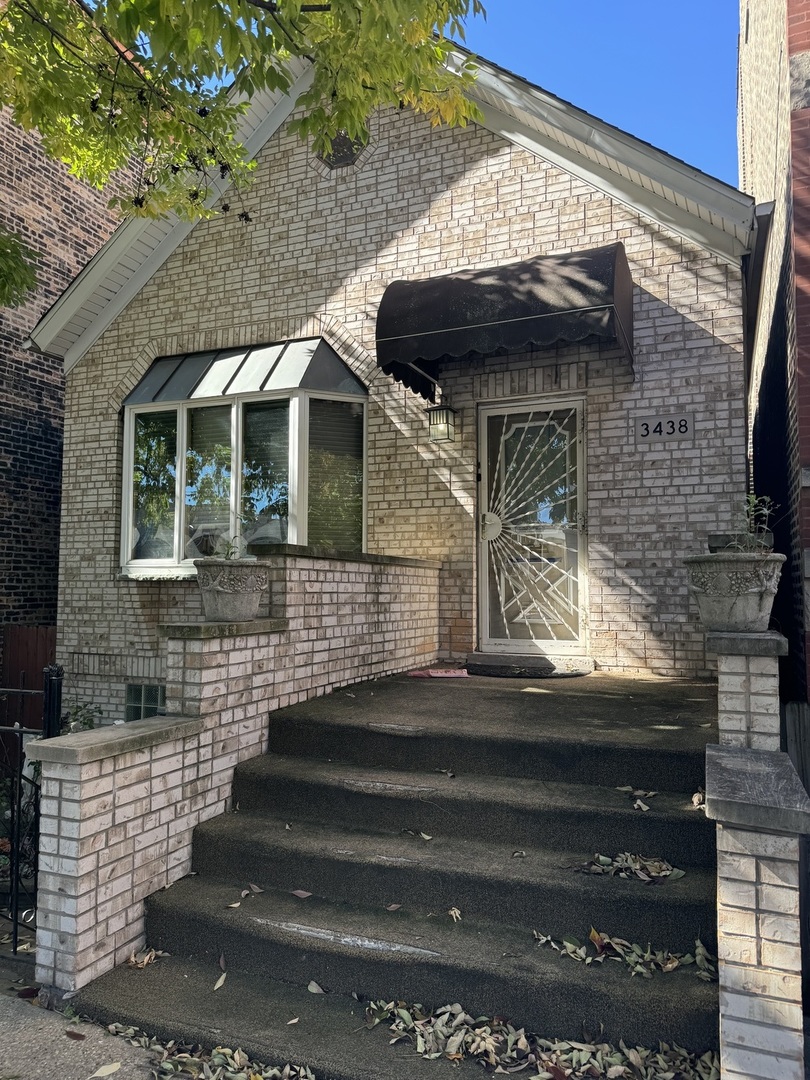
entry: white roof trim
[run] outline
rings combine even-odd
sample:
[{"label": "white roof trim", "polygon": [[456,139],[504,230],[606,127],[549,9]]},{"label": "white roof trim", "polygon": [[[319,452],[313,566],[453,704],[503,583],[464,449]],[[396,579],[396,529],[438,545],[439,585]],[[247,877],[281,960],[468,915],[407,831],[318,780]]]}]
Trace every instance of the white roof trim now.
[{"label": "white roof trim", "polygon": [[[754,199],[486,61],[478,59],[478,77],[470,94],[482,110],[484,127],[508,141],[568,171],[612,197],[732,263],[750,249],[754,217]],[[66,372],[78,362],[189,234],[195,224],[172,217],[160,220],[131,219],[123,223],[34,328],[26,346],[64,358]],[[313,74],[305,60],[291,64],[295,80],[288,94],[257,94],[243,119],[241,137],[250,154],[255,156],[289,117],[300,94],[309,86]],[[227,179],[218,184],[211,202],[218,200],[229,185]],[[460,63],[463,53],[453,54],[451,64]]]},{"label": "white roof trim", "polygon": [[496,134],[560,166],[609,195],[703,245],[724,259],[736,262],[750,247],[754,215],[753,198],[656,148],[608,124],[504,70],[479,61],[479,74],[470,94],[484,113],[484,125]]}]

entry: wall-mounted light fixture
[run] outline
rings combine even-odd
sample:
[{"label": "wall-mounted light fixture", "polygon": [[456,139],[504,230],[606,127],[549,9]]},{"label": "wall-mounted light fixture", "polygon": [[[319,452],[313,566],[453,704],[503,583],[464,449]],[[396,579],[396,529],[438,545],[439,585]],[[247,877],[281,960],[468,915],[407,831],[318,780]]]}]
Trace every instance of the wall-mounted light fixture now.
[{"label": "wall-mounted light fixture", "polygon": [[456,412],[446,404],[440,404],[426,409],[429,426],[429,439],[433,442],[454,442],[456,435]]}]

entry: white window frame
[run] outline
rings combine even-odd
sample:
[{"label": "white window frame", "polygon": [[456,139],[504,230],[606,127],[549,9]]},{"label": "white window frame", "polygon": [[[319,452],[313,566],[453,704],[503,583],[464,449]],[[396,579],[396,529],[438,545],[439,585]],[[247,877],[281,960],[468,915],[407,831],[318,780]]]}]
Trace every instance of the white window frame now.
[{"label": "white window frame", "polygon": [[[368,397],[356,394],[296,388],[292,390],[186,399],[178,402],[150,402],[124,407],[124,437],[120,562],[122,576],[138,578],[180,578],[197,576],[192,559],[183,557],[183,530],[188,414],[190,409],[228,405],[231,409],[231,491],[230,496],[231,536],[240,536],[239,510],[242,494],[242,417],[244,404],[257,402],[284,401],[289,402],[288,425],[289,452],[288,461],[288,522],[287,543],[305,546],[308,541],[308,507],[309,399],[343,401],[363,405],[362,551],[367,547],[367,491]],[[133,524],[133,493],[135,418],[141,414],[153,414],[159,412],[175,413],[177,417],[177,447],[174,524],[174,557],[160,559],[131,559]]]}]

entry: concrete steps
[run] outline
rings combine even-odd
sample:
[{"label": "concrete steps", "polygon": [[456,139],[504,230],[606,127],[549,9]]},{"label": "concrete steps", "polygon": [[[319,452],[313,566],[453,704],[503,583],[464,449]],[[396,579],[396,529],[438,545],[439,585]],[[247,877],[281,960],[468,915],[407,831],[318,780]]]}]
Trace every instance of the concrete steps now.
[{"label": "concrete steps", "polygon": [[696,867],[678,881],[642,886],[608,877],[577,873],[574,868],[584,862],[583,852],[531,846],[516,848],[511,844],[436,834],[427,842],[418,835],[365,831],[297,819],[289,830],[283,817],[239,811],[213,820],[198,827],[194,866],[203,879],[242,881],[245,866],[262,867],[261,886],[283,890],[305,890],[322,899],[383,909],[395,902],[418,915],[442,914],[455,905],[469,918],[498,919],[560,937],[580,929],[584,911],[600,912],[604,932],[638,940],[666,943],[670,948],[691,952],[697,932],[708,947],[715,946],[714,872]]},{"label": "concrete steps", "polygon": [[[536,945],[531,930],[586,939],[591,924],[610,935],[683,953],[700,937],[711,949],[715,940],[713,827],[690,804],[702,776],[703,745],[712,739],[713,687],[593,676],[550,683],[480,678],[452,680],[395,678],[360,686],[272,715],[269,754],[237,768],[232,812],[202,825],[194,833],[194,875],[148,899],[147,944],[173,955],[159,966],[177,994],[118,969],[81,993],[77,1007],[95,1015],[195,1038],[214,1027],[265,1061],[302,1060],[291,1048],[300,1034],[266,1026],[287,998],[304,1004],[320,1034],[309,1040],[303,1060],[335,1080],[400,1076],[384,1047],[375,1049],[378,1072],[350,1040],[342,1025],[357,1027],[358,997],[412,1000],[434,1006],[457,1000],[473,1013],[506,1015],[546,1036],[575,1039],[604,1025],[606,1038],[653,1045],[661,1038],[701,1051],[717,1045],[717,986],[698,981],[693,967],[641,980],[613,961],[588,967]],[[573,871],[597,852],[613,856],[620,850],[665,858],[688,873],[678,881],[651,884]],[[616,787],[626,784],[657,791],[643,813]],[[213,994],[222,954],[228,970],[226,985]],[[419,1077],[419,1058],[411,1058],[401,1075]],[[331,991],[328,995],[306,995],[310,979]]]}]

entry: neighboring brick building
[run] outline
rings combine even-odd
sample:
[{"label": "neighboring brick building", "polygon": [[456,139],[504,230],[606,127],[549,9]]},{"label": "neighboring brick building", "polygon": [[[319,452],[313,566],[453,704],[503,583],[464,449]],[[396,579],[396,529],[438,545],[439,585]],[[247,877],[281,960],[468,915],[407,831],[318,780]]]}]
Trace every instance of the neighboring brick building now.
[{"label": "neighboring brick building", "polygon": [[[486,121],[461,130],[435,129],[407,111],[385,111],[373,121],[373,144],[356,165],[329,170],[286,127],[289,99],[255,101],[245,136],[260,160],[246,225],[230,214],[196,224],[130,222],[121,230],[32,334],[39,349],[65,357],[68,385],[59,654],[84,694],[103,705],[109,719],[138,714],[136,696],[159,696],[169,681],[168,708],[180,708],[183,692],[158,627],[202,618],[189,556],[239,526],[235,494],[211,494],[217,482],[230,485],[231,458],[216,457],[254,406],[281,401],[279,417],[266,417],[262,446],[280,445],[287,473],[265,484],[261,505],[265,540],[317,540],[381,555],[441,559],[436,652],[460,659],[478,646],[491,653],[545,655],[560,669],[598,667],[692,676],[710,671],[681,559],[702,549],[706,533],[730,527],[745,491],[746,449],[741,260],[750,247],[753,204],[749,198],[493,66],[483,63],[476,90]],[[321,531],[311,473],[332,420],[319,412],[306,450],[306,409],[333,409],[343,465],[365,458],[365,483],[345,497],[358,509],[347,534]],[[494,303],[486,319],[496,331],[488,343],[445,346],[417,286],[430,279],[439,298],[456,289],[478,291],[473,302]],[[411,386],[432,386],[408,365],[415,355],[456,411],[456,442],[430,442],[424,400],[382,371],[375,352],[378,337],[416,334],[422,350],[401,339],[380,343],[379,359]],[[506,546],[509,492],[516,484],[533,506],[515,551]],[[265,351],[244,359],[247,346],[290,342],[287,367]],[[322,339],[318,372],[306,374],[303,341]],[[215,376],[231,360],[200,353],[241,348],[238,374]],[[538,302],[552,320],[515,337],[514,324],[538,317]],[[532,481],[514,465],[539,440]],[[400,297],[386,289],[397,278],[409,282]],[[494,267],[495,286],[472,275]],[[191,408],[201,398],[221,411]],[[373,670],[357,661],[357,678]],[[596,307],[601,325],[587,323]]]},{"label": "neighboring brick building", "polygon": [[789,701],[807,702],[809,659],[806,644],[810,591],[810,287],[810,2],[806,0],[741,0],[739,99],[740,186],[760,204],[759,218],[771,228],[762,230],[763,241],[749,268],[747,351],[750,369],[749,402],[754,484],[757,493],[771,496],[779,505],[775,523],[777,549],[790,555],[774,611],[777,624],[790,639],[790,654],[782,668],[782,697]]},{"label": "neighboring brick building", "polygon": [[0,115],[0,222],[40,255],[37,288],[20,308],[0,310],[0,518],[3,527],[0,548],[0,631],[10,626],[55,626],[56,616],[64,381],[61,358],[24,351],[21,346],[33,326],[110,235],[116,222],[106,205],[108,198],[74,179],[63,165],[46,158],[35,135],[22,132],[5,109]]}]

